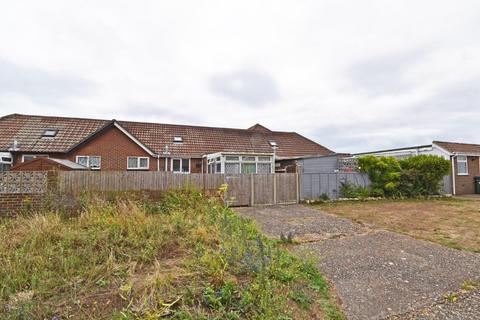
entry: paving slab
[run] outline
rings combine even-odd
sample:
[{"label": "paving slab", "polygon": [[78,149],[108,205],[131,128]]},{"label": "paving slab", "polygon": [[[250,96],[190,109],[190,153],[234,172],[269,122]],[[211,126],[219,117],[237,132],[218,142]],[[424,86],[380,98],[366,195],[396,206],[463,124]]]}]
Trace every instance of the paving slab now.
[{"label": "paving slab", "polygon": [[459,290],[464,281],[480,281],[480,254],[461,251],[387,231],[369,229],[354,222],[301,205],[246,208],[235,209],[242,215],[255,219],[266,234],[273,237],[292,232],[300,239],[307,237],[314,240],[298,244],[292,249],[300,255],[313,254],[319,258],[318,267],[333,284],[342,304],[341,306],[348,318],[353,320],[362,319],[480,319],[480,294],[474,292],[467,294],[457,303],[445,303],[444,295]]},{"label": "paving slab", "polygon": [[286,236],[290,233],[294,234],[294,239],[302,241],[312,241],[325,239],[333,237],[339,237],[351,235],[364,232],[364,227],[347,219],[324,213],[312,209],[302,205],[281,205],[277,206],[241,207],[234,210],[244,216],[254,219],[259,225],[263,233],[272,238],[279,238],[282,233]]}]

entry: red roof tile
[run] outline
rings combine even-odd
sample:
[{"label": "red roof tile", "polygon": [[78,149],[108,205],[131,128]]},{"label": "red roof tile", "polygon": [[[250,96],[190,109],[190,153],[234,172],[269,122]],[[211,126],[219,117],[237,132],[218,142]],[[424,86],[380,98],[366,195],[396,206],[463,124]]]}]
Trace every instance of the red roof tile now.
[{"label": "red roof tile", "polygon": [[[296,157],[310,155],[328,155],[334,152],[294,132],[284,132],[272,131],[258,124],[248,129],[238,129],[153,123],[118,121],[119,124],[153,152],[161,154],[167,144],[172,155],[183,155],[198,156],[211,153],[220,152],[272,153],[272,148],[269,142],[274,140],[278,146],[277,153],[278,157]],[[112,122],[108,120],[20,115],[14,114],[0,118],[0,150],[8,150],[11,146],[13,140],[17,140],[22,151],[29,152],[67,152],[88,137]],[[59,129],[56,138],[42,138],[41,136],[45,129]],[[173,136],[179,136],[183,137],[183,143],[173,143]]]},{"label": "red roof tile", "polygon": [[472,153],[476,153],[474,154],[480,153],[480,144],[457,143],[452,142],[434,141],[433,142],[433,143],[448,151],[452,153],[466,153],[464,154]]}]

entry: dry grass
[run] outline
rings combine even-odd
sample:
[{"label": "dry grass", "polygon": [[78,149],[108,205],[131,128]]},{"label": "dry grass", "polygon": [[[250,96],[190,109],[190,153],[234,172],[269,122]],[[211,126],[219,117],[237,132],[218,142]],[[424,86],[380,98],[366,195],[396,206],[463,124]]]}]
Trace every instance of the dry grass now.
[{"label": "dry grass", "polygon": [[446,199],[408,200],[390,200],[359,202],[340,202],[315,205],[318,209],[347,218],[360,223],[409,235],[418,238],[438,243],[453,248],[476,252],[480,252],[480,201],[451,198]]}]

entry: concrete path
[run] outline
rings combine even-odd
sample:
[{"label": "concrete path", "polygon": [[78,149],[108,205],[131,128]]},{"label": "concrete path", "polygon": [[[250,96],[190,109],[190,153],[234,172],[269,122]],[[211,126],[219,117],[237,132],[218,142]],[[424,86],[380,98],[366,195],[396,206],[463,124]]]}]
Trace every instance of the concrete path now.
[{"label": "concrete path", "polygon": [[279,206],[244,208],[235,209],[241,214],[256,220],[265,234],[278,238],[282,232],[285,236],[291,232],[300,243],[293,248],[299,255],[314,254],[320,257],[318,266],[323,273],[334,285],[342,304],[342,308],[349,319],[480,319],[480,295],[477,291],[461,293],[456,302],[450,303],[443,297],[447,294],[460,291],[463,281],[480,281],[480,255],[456,250],[383,230],[373,230],[348,220],[301,205]]}]

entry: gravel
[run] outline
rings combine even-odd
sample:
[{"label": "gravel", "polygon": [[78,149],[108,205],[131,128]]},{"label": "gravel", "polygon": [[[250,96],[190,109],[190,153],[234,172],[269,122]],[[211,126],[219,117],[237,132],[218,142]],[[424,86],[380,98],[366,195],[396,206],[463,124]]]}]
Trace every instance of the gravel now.
[{"label": "gravel", "polygon": [[293,250],[300,254],[312,253],[319,257],[318,267],[333,284],[342,304],[342,308],[349,319],[420,319],[424,320],[437,319],[480,319],[480,294],[476,291],[464,295],[454,303],[446,302],[443,296],[452,292],[458,292],[464,281],[480,281],[480,254],[471,253],[452,249],[392,232],[380,230],[370,230],[356,223],[302,205],[244,208],[235,209],[241,214],[255,219],[266,234],[276,238],[282,233],[294,232],[299,239],[312,240],[295,246]]}]

